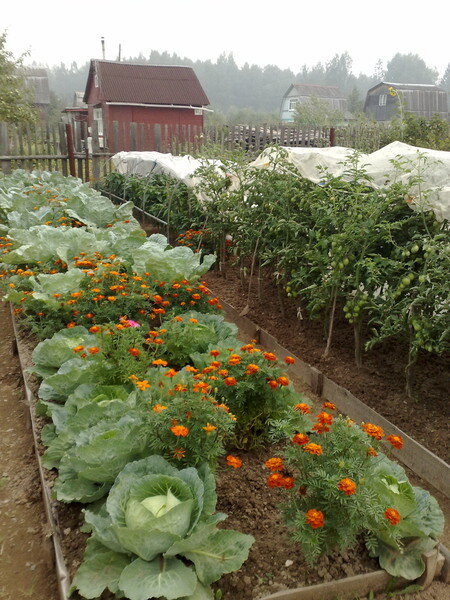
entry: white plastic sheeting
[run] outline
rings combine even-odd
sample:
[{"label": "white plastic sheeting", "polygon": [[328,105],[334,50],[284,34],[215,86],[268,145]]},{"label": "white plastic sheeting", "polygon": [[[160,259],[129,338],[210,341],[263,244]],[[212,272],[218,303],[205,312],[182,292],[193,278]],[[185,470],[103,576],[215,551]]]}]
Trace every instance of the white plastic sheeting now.
[{"label": "white plastic sheeting", "polygon": [[[396,180],[406,184],[419,176],[421,180],[420,189],[418,184],[412,185],[408,200],[413,209],[423,203],[423,208],[433,210],[439,220],[450,219],[450,152],[432,150],[413,146],[396,141],[371,154],[360,154],[360,164],[371,178],[373,187],[378,188],[387,187]],[[342,163],[353,153],[353,149],[341,147],[313,148],[302,147],[286,147],[287,159],[293,164],[300,175],[319,184],[324,178],[319,167],[326,168],[332,176],[341,176],[346,168]],[[267,148],[251,165],[257,168],[270,168],[271,158],[277,153],[277,149]],[[397,169],[391,161],[402,161],[407,172]]]}]

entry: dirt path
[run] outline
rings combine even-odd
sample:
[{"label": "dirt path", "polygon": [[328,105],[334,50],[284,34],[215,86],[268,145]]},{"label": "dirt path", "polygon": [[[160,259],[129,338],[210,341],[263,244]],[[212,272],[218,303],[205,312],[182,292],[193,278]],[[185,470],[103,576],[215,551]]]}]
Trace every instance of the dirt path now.
[{"label": "dirt path", "polygon": [[45,515],[42,501],[38,469],[34,453],[32,433],[27,426],[26,408],[18,358],[12,354],[13,333],[8,306],[0,302],[0,320],[2,327],[0,350],[0,454],[1,458],[0,475],[0,596],[1,600],[57,600],[57,588],[53,568],[50,562],[46,534]]}]

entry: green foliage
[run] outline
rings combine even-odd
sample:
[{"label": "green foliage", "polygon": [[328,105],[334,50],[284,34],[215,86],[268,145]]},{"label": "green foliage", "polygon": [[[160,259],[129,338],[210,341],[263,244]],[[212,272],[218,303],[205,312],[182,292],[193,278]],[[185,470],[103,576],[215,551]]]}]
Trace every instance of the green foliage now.
[{"label": "green foliage", "polygon": [[30,123],[36,120],[36,116],[35,111],[30,103],[29,90],[27,89],[22,67],[23,56],[16,59],[6,46],[7,42],[7,37],[6,32],[0,33],[0,120],[9,123]]},{"label": "green foliage", "polygon": [[[83,563],[74,578],[73,585],[85,598],[93,598],[107,588],[114,593],[120,592],[132,600],[146,600],[151,597],[162,597],[168,600],[184,597],[201,599],[213,597],[209,585],[226,573],[239,569],[246,558],[254,538],[231,530],[218,530],[216,524],[227,516],[222,514],[214,514],[216,501],[214,478],[207,468],[178,470],[156,455],[143,460],[131,463],[118,475],[105,504],[96,509],[86,511],[86,521],[92,531]],[[94,589],[90,583],[93,577]]]},{"label": "green foliage", "polygon": [[307,102],[300,102],[296,104],[294,114],[294,122],[300,126],[331,127],[338,125],[344,118],[344,114],[340,111],[332,108],[330,104],[327,101],[314,96],[312,96]]}]

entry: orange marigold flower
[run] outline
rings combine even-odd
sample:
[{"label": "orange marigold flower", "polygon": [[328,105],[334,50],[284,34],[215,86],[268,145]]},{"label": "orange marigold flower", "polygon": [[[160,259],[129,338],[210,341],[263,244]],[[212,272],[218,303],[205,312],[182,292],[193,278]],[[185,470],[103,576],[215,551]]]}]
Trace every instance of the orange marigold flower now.
[{"label": "orange marigold flower", "polygon": [[75,352],[78,353],[84,350],[84,346],[83,345],[79,345],[73,348],[74,353]]},{"label": "orange marigold flower", "polygon": [[170,377],[170,378],[174,377],[177,373],[178,372],[174,369],[170,369],[164,373],[164,376]]},{"label": "orange marigold flower", "polygon": [[162,405],[160,404],[156,404],[152,409],[154,412],[159,413],[160,413],[167,409],[167,406]]},{"label": "orange marigold flower", "polygon": [[216,350],[212,350],[211,352],[210,350],[210,355],[214,357],[217,357],[220,353],[220,351]]},{"label": "orange marigold flower", "polygon": [[154,330],[148,332],[148,335],[152,337],[156,337],[155,338],[159,336],[159,332]]},{"label": "orange marigold flower", "polygon": [[189,434],[189,429],[184,426],[178,425],[176,425],[170,428],[170,429],[175,436],[180,437],[185,437]]},{"label": "orange marigold flower", "polygon": [[76,326],[76,323],[72,321],[73,322],[69,322],[66,326],[66,328],[72,328]]},{"label": "orange marigold flower", "polygon": [[233,386],[237,384],[237,380],[233,377],[227,377],[224,379],[224,383],[228,386]]},{"label": "orange marigold flower", "polygon": [[331,424],[333,420],[333,418],[331,414],[325,412],[321,412],[316,417],[318,422],[322,424]]},{"label": "orange marigold flower", "polygon": [[257,373],[260,369],[260,368],[258,365],[249,363],[246,368],[245,374],[250,375]]},{"label": "orange marigold flower", "polygon": [[321,455],[323,452],[322,446],[319,445],[314,443],[308,443],[310,444],[305,445],[303,449],[304,451],[309,453],[313,455]]},{"label": "orange marigold flower", "polygon": [[344,492],[345,495],[351,495],[355,494],[356,490],[356,485],[354,481],[348,478],[344,478],[339,481],[338,485],[338,489]]},{"label": "orange marigold flower", "polygon": [[155,338],[153,341],[153,343],[159,345],[164,344],[164,340],[161,338]]},{"label": "orange marigold flower", "polygon": [[323,527],[324,523],[324,516],[322,512],[318,510],[314,509],[309,509],[306,514],[306,523],[310,525],[314,529]]},{"label": "orange marigold flower", "polygon": [[301,446],[307,444],[309,441],[309,437],[305,434],[300,433],[296,433],[293,437],[291,441],[296,444]]},{"label": "orange marigold flower", "polygon": [[293,364],[295,363],[295,359],[291,356],[286,356],[284,360],[285,363],[288,364]]},{"label": "orange marigold flower", "polygon": [[362,423],[362,428],[369,436],[373,437],[378,440],[381,440],[384,435],[384,430],[380,427],[370,423]]},{"label": "orange marigold flower", "polygon": [[294,406],[294,410],[302,412],[303,414],[307,414],[311,412],[311,408],[308,404],[304,403],[299,403]]},{"label": "orange marigold flower", "polygon": [[235,468],[240,468],[242,465],[242,460],[232,455],[228,455],[226,458],[227,465],[232,467]]},{"label": "orange marigold flower", "polygon": [[336,410],[337,408],[335,404],[327,401],[322,404],[322,407],[325,409]]},{"label": "orange marigold flower", "polygon": [[263,355],[265,359],[271,361],[275,361],[276,359],[276,355],[270,352],[264,352]]},{"label": "orange marigold flower", "polygon": [[218,371],[218,375],[222,376],[223,377],[227,377],[228,375],[228,370],[224,369],[222,369]]},{"label": "orange marigold flower", "polygon": [[401,518],[400,514],[396,509],[392,508],[389,508],[385,510],[384,515],[387,520],[393,525],[395,526],[396,525],[400,522]]},{"label": "orange marigold flower", "polygon": [[368,456],[378,456],[378,452],[372,447],[369,447],[366,452]]},{"label": "orange marigold flower", "polygon": [[283,477],[280,473],[275,472],[275,473],[270,474],[267,480],[267,484],[269,488],[281,487],[281,484],[284,478]]},{"label": "orange marigold flower", "polygon": [[217,427],[209,423],[207,423],[206,426],[202,427],[203,430],[208,434],[217,429]]},{"label": "orange marigold flower", "polygon": [[294,487],[295,481],[293,477],[283,477],[282,481],[280,483],[280,487],[281,487],[285,489],[291,489]]},{"label": "orange marigold flower", "polygon": [[148,380],[142,380],[140,381],[136,381],[135,384],[139,389],[143,391],[151,387],[150,382],[149,384]]},{"label": "orange marigold flower", "polygon": [[100,348],[96,346],[88,348],[88,352],[93,355],[98,353],[100,352]]},{"label": "orange marigold flower", "polygon": [[111,302],[114,302],[118,299],[114,296],[109,296],[108,295],[107,300]]},{"label": "orange marigold flower", "polygon": [[277,381],[275,380],[269,380],[267,383],[272,389],[276,389],[278,386],[279,385]]},{"label": "orange marigold flower", "polygon": [[322,423],[317,423],[311,428],[315,431],[320,434],[325,433],[330,431],[330,427],[326,424]]},{"label": "orange marigold flower", "polygon": [[219,361],[212,361],[210,366],[216,368],[220,367],[221,366],[221,362]]},{"label": "orange marigold flower", "polygon": [[288,378],[283,376],[279,376],[281,377],[278,377],[276,381],[277,381],[279,385],[284,386],[288,386],[290,382]]},{"label": "orange marigold flower", "polygon": [[189,322],[193,323],[194,324],[198,323],[198,320],[194,318],[189,318]]},{"label": "orange marigold flower", "polygon": [[173,453],[173,457],[178,460],[180,460],[184,458],[186,453],[186,449],[176,448]]},{"label": "orange marigold flower", "polygon": [[71,293],[71,295],[73,298],[77,298],[81,297],[82,293],[83,292],[75,292]]},{"label": "orange marigold flower", "polygon": [[193,391],[195,392],[199,392],[206,393],[208,390],[209,392],[210,387],[207,383],[202,381],[198,381],[193,387]]},{"label": "orange marigold flower", "polygon": [[269,459],[265,462],[265,466],[270,470],[274,472],[280,471],[284,469],[284,464],[282,459],[277,457],[274,457]]},{"label": "orange marigold flower", "polygon": [[152,361],[152,364],[156,366],[167,366],[168,362],[164,360],[160,359],[155,359],[157,360]]},{"label": "orange marigold flower", "polygon": [[402,436],[390,435],[385,438],[391,443],[394,448],[401,449],[403,446],[404,442]]},{"label": "orange marigold flower", "polygon": [[140,355],[141,353],[142,352],[138,349],[134,347],[132,349],[131,347],[128,351],[131,355],[136,357]]},{"label": "orange marigold flower", "polygon": [[162,297],[159,295],[155,295],[153,298],[154,301],[158,303],[161,303],[163,301],[163,297]]},{"label": "orange marigold flower", "polygon": [[198,373],[196,372],[199,370],[194,367],[190,365],[187,365],[185,368],[186,371],[194,373]]},{"label": "orange marigold flower", "polygon": [[178,316],[175,316],[174,319],[174,321],[181,322],[183,321],[182,317]]}]

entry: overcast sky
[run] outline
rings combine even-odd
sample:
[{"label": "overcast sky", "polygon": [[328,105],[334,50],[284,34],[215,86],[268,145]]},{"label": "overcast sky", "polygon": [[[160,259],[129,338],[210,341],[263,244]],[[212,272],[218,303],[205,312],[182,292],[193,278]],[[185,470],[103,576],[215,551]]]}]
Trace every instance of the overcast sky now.
[{"label": "overcast sky", "polygon": [[372,74],[378,58],[385,63],[397,52],[418,54],[442,75],[450,59],[449,25],[450,21],[450,2],[446,0],[429,0],[418,5],[412,0],[333,1],[323,0],[287,0],[281,1],[253,0],[212,0],[205,2],[182,0],[121,0],[25,1],[2,0],[0,12],[0,30],[8,30],[8,47],[16,56],[28,50],[31,54],[26,63],[34,61],[51,66],[61,62],[82,64],[91,58],[101,58],[100,37],[106,37],[106,59],[116,60],[120,43],[123,57],[149,54],[151,50],[174,52],[188,58],[215,61],[222,52],[232,52],[239,67],[246,62],[262,66],[272,64],[298,72],[303,64],[310,66],[320,61],[327,62],[334,54],[348,51],[353,59],[353,72]]}]

